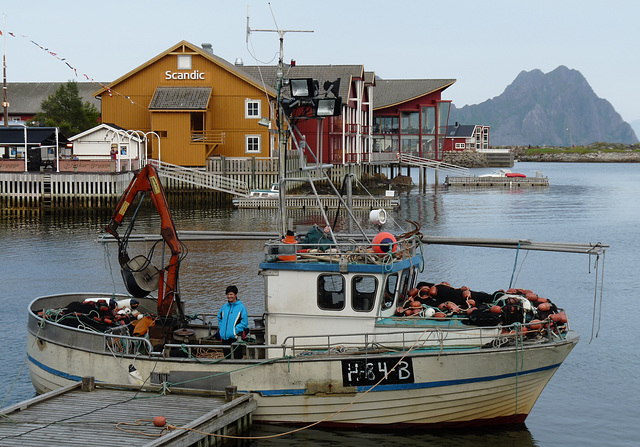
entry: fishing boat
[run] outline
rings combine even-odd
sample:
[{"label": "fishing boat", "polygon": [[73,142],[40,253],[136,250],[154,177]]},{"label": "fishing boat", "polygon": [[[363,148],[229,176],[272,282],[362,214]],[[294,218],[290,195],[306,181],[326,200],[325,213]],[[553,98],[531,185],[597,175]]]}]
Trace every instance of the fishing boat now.
[{"label": "fishing boat", "polygon": [[[371,227],[362,226],[349,210],[348,199],[339,195],[350,224],[341,233],[320,208],[324,221],[295,236],[284,209],[276,232],[267,236],[258,270],[264,281],[264,314],[254,319],[248,337],[226,345],[217,339],[216,309],[193,316],[184,311],[178,280],[186,240],[205,237],[235,240],[244,236],[237,233],[193,234],[177,233],[158,172],[152,164],[136,173],[105,228],[120,249],[118,257],[128,295],[72,293],[38,297],[29,304],[27,353],[31,380],[38,393],[48,392],[91,375],[96,381],[128,385],[158,385],[168,392],[173,388],[223,390],[232,386],[240,393],[253,393],[258,403],[252,419],[258,422],[354,427],[453,427],[524,422],[545,386],[580,339],[554,298],[539,297],[535,291],[497,286],[491,294],[429,277],[424,269],[424,244],[478,245],[535,250],[555,250],[599,254],[607,247],[600,244],[538,244],[524,240],[470,240],[429,238],[421,233],[418,221],[398,232],[387,231],[387,213],[381,209],[370,212]],[[136,202],[149,195],[161,218],[159,237],[147,254],[129,255]],[[280,199],[286,204],[286,174],[280,170]],[[154,257],[159,251],[171,253],[167,262]],[[302,167],[293,180],[299,183],[307,171]],[[129,220],[129,228],[121,235],[120,225]],[[321,179],[308,177],[311,187]],[[293,119],[286,125],[293,130]]]}]

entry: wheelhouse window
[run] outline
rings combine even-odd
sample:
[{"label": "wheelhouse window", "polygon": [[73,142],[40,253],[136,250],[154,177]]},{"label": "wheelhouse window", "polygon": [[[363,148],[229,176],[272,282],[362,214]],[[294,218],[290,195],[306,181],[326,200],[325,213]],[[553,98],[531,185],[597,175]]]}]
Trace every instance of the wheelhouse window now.
[{"label": "wheelhouse window", "polygon": [[384,289],[382,304],[382,310],[386,310],[393,306],[394,298],[398,282],[398,274],[394,273],[387,277]]},{"label": "wheelhouse window", "polygon": [[245,119],[259,119],[261,116],[261,101],[257,100],[245,99]]},{"label": "wheelhouse window", "polygon": [[411,271],[408,269],[406,269],[401,272],[401,276],[399,284],[399,289],[397,305],[399,306],[403,304],[407,297],[407,293],[409,289],[409,285],[411,281]]},{"label": "wheelhouse window", "polygon": [[351,292],[352,300],[352,308],[356,311],[368,312],[372,310],[374,306],[378,284],[377,278],[370,276],[354,276],[352,280],[352,288]]},{"label": "wheelhouse window", "polygon": [[261,135],[246,135],[245,142],[245,153],[261,153]]},{"label": "wheelhouse window", "polygon": [[325,310],[342,310],[345,306],[345,281],[343,275],[320,275],[318,278],[317,296],[318,308]]}]

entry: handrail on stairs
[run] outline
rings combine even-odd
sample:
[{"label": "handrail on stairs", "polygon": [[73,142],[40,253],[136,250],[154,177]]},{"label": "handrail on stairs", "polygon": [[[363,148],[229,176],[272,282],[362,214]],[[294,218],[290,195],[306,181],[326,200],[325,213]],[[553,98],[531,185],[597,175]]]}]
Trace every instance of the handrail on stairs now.
[{"label": "handrail on stairs", "polygon": [[148,162],[156,168],[160,176],[181,181],[198,186],[248,198],[250,190],[246,182],[215,174],[201,170],[172,164],[154,159],[149,159]]},{"label": "handrail on stairs", "polygon": [[399,153],[398,158],[400,162],[416,166],[420,166],[464,176],[469,176],[470,172],[468,168],[444,162],[416,156],[404,153]]}]

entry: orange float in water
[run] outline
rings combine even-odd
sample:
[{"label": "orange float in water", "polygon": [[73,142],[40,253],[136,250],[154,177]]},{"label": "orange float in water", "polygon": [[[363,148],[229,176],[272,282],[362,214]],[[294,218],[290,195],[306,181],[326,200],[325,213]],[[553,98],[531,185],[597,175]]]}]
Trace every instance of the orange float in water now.
[{"label": "orange float in water", "polygon": [[397,248],[396,238],[390,233],[386,232],[380,232],[374,237],[373,242],[373,250],[375,253],[384,254],[391,252],[395,252]]}]

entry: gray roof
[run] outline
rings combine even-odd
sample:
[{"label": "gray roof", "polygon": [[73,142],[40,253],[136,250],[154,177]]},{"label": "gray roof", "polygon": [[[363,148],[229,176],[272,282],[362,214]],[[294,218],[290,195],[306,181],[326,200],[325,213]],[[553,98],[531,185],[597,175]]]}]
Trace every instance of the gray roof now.
[{"label": "gray roof", "polygon": [[[334,81],[339,77],[341,80],[338,96],[342,97],[344,103],[349,96],[349,90],[352,78],[363,78],[364,74],[364,69],[363,65],[297,65],[288,67],[285,71],[284,75],[286,79],[307,78],[312,78],[319,81],[321,93],[323,93],[323,83],[326,81]],[[264,82],[264,84],[272,88],[277,88],[277,66],[236,66],[237,70],[246,72],[249,75]],[[288,96],[289,90],[288,88],[282,92],[284,96]]]},{"label": "gray roof", "polygon": [[[7,98],[10,105],[8,110],[10,115],[26,115],[35,114],[41,111],[40,104],[46,99],[51,95],[55,94],[56,90],[62,85],[66,84],[66,82],[35,82],[17,83],[7,82]],[[82,102],[88,102],[94,105],[99,110],[101,110],[101,101],[91,96],[98,85],[90,82],[78,82],[77,85]]]},{"label": "gray roof", "polygon": [[[56,142],[56,128],[50,127],[32,127],[16,126],[6,127],[0,126],[0,144],[15,145],[21,145],[25,143],[25,132],[27,136],[27,145],[54,145]],[[66,143],[67,139],[62,133],[58,132],[57,137],[59,143]]]},{"label": "gray roof", "polygon": [[157,87],[149,106],[149,110],[206,110],[207,108],[212,89],[211,87]]},{"label": "gray roof", "polygon": [[474,125],[464,125],[456,123],[456,125],[451,125],[447,126],[446,137],[451,137],[468,138],[472,137],[476,126]]},{"label": "gray roof", "polygon": [[457,81],[454,79],[420,79],[398,80],[385,80],[377,79],[374,94],[374,109],[378,109],[401,104],[439,90],[443,90]]}]

